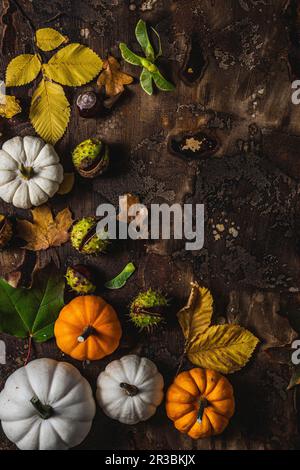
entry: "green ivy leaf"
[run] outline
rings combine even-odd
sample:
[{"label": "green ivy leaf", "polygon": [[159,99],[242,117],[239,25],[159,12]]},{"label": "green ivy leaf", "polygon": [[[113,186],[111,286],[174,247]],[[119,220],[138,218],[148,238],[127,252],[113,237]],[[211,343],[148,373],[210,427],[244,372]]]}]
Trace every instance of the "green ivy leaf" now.
[{"label": "green ivy leaf", "polygon": [[123,287],[126,283],[130,276],[134,273],[136,268],[132,262],[129,262],[124,268],[116,277],[109,281],[105,283],[105,287],[109,289],[118,289]]},{"label": "green ivy leaf", "polygon": [[130,50],[125,43],[120,43],[119,46],[121,53],[123,59],[127,62],[133,65],[142,66],[142,58]]},{"label": "green ivy leaf", "polygon": [[0,278],[0,331],[21,338],[25,338],[30,336],[38,342],[43,342],[54,336],[54,323],[57,318],[60,311],[64,304],[63,296],[64,290],[64,280],[62,275],[58,274],[53,265],[48,265],[47,267],[36,274],[32,288],[28,289],[22,288],[13,288],[4,280]]},{"label": "green ivy leaf", "polygon": [[142,88],[148,95],[152,95],[153,91],[152,78],[152,74],[148,71],[144,67],[140,76],[140,83]]},{"label": "green ivy leaf", "polygon": [[143,50],[145,54],[146,58],[152,62],[155,60],[155,54],[148,35],[146,23],[142,20],[139,20],[136,26],[135,31],[136,38]]},{"label": "green ivy leaf", "polygon": [[163,91],[172,91],[175,89],[174,85],[163,77],[161,73],[157,70],[157,71],[152,73],[152,76],[155,83],[157,87],[158,88]]}]

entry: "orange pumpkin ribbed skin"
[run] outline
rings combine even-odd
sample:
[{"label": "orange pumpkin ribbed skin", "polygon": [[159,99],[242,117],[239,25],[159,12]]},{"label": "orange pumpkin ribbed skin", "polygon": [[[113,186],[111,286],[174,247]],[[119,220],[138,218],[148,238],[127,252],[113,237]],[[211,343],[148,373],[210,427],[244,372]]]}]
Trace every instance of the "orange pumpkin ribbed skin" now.
[{"label": "orange pumpkin ribbed skin", "polygon": [[[110,354],[115,351],[119,344],[122,333],[121,325],[114,309],[105,300],[97,296],[87,295],[74,298],[71,302],[64,306],[60,313],[58,318],[55,323],[54,332],[56,338],[57,346],[65,353],[78,360],[98,360]],[[87,327],[92,327],[93,331],[83,342],[79,342],[78,339]]]},{"label": "orange pumpkin ribbed skin", "polygon": [[[169,388],[166,395],[166,409],[168,417],[173,420],[175,426],[180,432],[188,434],[193,439],[205,438],[222,433],[227,426],[231,417],[234,413],[235,405],[232,386],[226,377],[217,372],[211,370],[195,368],[188,371],[180,373]],[[203,413],[201,422],[198,422],[200,404],[203,399],[207,400]]]}]

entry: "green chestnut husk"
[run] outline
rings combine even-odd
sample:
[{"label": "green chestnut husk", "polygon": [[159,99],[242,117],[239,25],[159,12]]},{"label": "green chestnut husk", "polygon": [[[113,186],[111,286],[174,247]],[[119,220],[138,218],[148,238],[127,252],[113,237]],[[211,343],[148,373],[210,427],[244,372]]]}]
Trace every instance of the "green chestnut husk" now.
[{"label": "green chestnut husk", "polygon": [[13,224],[12,222],[7,216],[0,214],[0,249],[2,249],[6,248],[9,244],[13,236]]},{"label": "green chestnut husk", "polygon": [[82,265],[77,265],[73,266],[68,266],[65,277],[68,285],[72,290],[81,295],[85,295],[94,293],[96,289],[96,286],[94,282],[93,275],[90,270],[86,266]]},{"label": "green chestnut husk", "polygon": [[72,246],[77,250],[85,254],[94,255],[99,254],[105,252],[110,242],[109,241],[106,232],[103,233],[103,237],[99,237],[96,231],[98,220],[96,217],[85,217],[75,222],[72,228],[70,237]]},{"label": "green chestnut husk", "polygon": [[76,170],[82,177],[89,178],[93,178],[102,174],[106,171],[109,165],[110,158],[109,157],[109,149],[108,145],[97,139],[87,139],[76,146],[72,154],[72,160]]},{"label": "green chestnut husk", "polygon": [[135,326],[141,329],[151,329],[159,324],[164,321],[164,313],[168,306],[168,300],[161,292],[150,289],[145,292],[139,293],[130,304],[130,311],[129,315],[131,320]]}]

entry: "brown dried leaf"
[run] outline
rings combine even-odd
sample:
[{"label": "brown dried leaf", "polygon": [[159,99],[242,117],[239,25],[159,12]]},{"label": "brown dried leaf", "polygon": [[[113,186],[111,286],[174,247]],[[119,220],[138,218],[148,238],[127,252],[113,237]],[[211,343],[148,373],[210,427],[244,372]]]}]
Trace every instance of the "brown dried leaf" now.
[{"label": "brown dried leaf", "polygon": [[128,216],[128,212],[131,206],[135,205],[136,204],[140,204],[140,201],[138,196],[129,193],[122,196],[120,196],[119,203],[120,208],[120,212],[117,217],[117,219],[121,222],[127,223],[131,222],[132,219],[133,221],[133,217]]},{"label": "brown dried leaf", "polygon": [[63,181],[60,186],[56,194],[63,195],[70,193],[73,188],[75,179],[75,177],[74,173],[64,173],[64,177]]},{"label": "brown dried leaf", "polygon": [[68,241],[69,237],[68,231],[73,222],[71,211],[67,207],[58,213],[54,220],[51,210],[47,205],[43,205],[32,210],[33,223],[26,220],[17,220],[17,234],[28,243],[24,248],[33,251],[45,250],[52,246],[59,246]]},{"label": "brown dried leaf", "polygon": [[113,56],[109,56],[107,60],[103,64],[103,70],[99,76],[96,84],[100,87],[105,86],[106,95],[111,97],[123,92],[124,90],[124,85],[127,85],[133,82],[133,77],[120,71],[120,64]]}]

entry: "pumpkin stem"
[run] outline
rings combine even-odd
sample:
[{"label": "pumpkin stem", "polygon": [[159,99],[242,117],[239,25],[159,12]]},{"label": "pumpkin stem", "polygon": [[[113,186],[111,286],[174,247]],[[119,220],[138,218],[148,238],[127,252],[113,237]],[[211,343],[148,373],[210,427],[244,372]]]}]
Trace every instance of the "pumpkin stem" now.
[{"label": "pumpkin stem", "polygon": [[127,395],[132,397],[138,394],[139,392],[139,388],[134,385],[129,384],[125,383],[120,383],[120,387],[124,390]]},{"label": "pumpkin stem", "polygon": [[21,175],[25,180],[29,180],[33,175],[33,168],[31,167],[27,167],[25,166],[21,163],[19,167],[19,172],[20,170]]},{"label": "pumpkin stem", "polygon": [[208,406],[208,402],[206,398],[202,397],[200,397],[199,404],[199,406],[197,418],[197,422],[201,424],[205,408]]},{"label": "pumpkin stem", "polygon": [[49,419],[53,414],[53,409],[50,405],[46,405],[41,402],[37,396],[33,396],[30,401],[34,407],[37,411],[39,415],[42,419]]},{"label": "pumpkin stem", "polygon": [[94,334],[95,334],[95,330],[92,326],[88,325],[90,326],[85,327],[83,331],[80,336],[77,337],[78,342],[82,343],[87,340],[88,337]]}]

